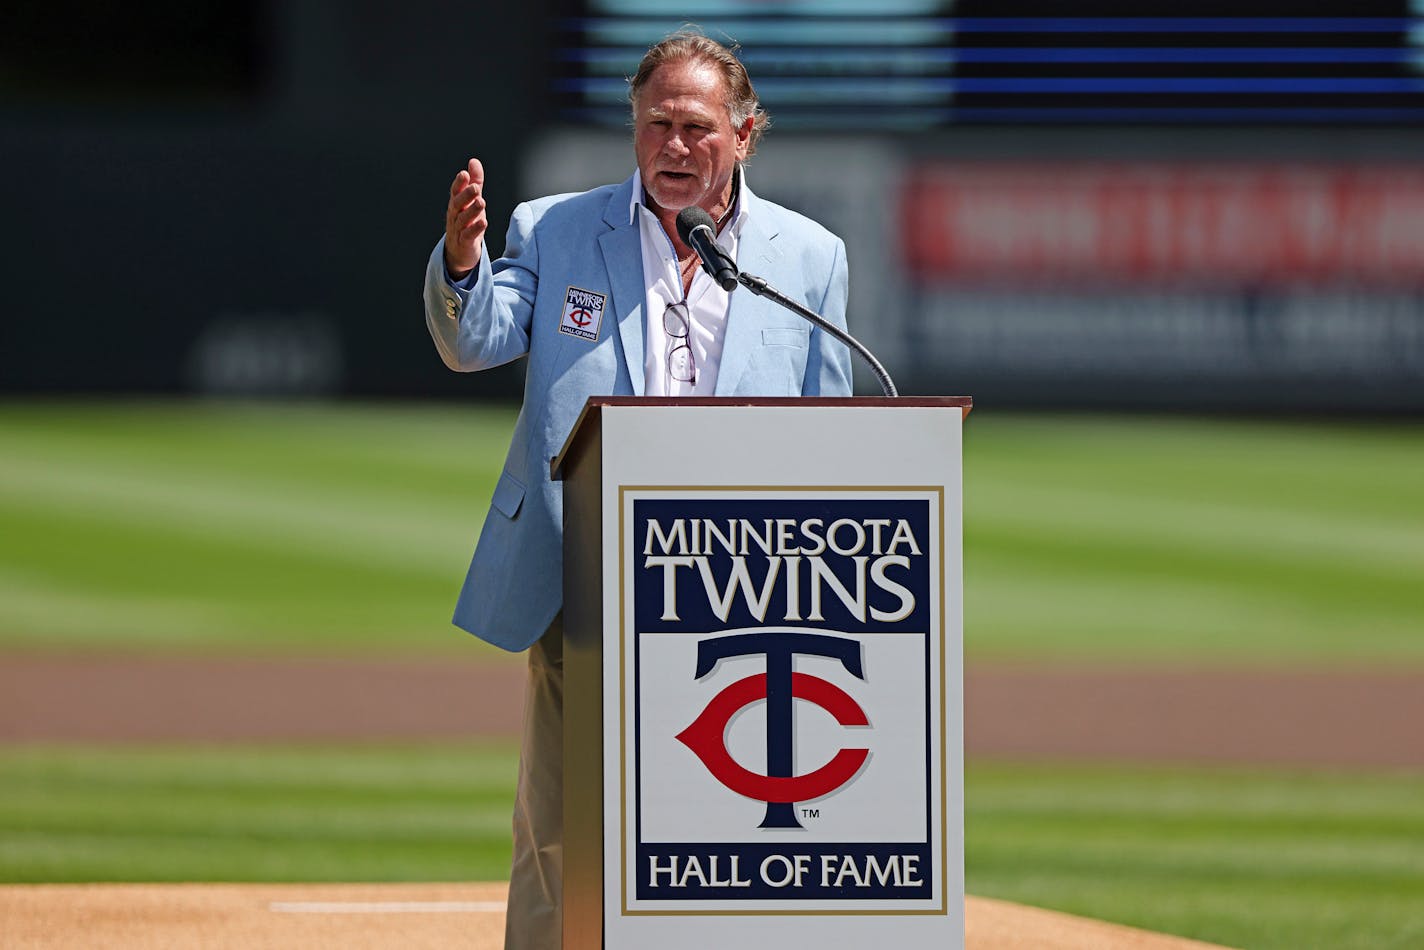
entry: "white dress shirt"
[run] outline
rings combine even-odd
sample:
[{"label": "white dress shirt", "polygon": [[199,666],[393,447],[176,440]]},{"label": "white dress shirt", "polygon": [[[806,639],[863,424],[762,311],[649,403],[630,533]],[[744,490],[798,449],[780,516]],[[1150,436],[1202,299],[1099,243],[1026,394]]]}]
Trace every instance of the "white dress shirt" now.
[{"label": "white dress shirt", "polygon": [[[673,245],[655,214],[646,206],[640,177],[630,200],[630,220],[638,221],[645,284],[644,393],[648,396],[714,396],[723,348],[730,297],[699,265],[685,299],[678,262]],[[664,311],[668,305],[685,301],[689,310],[691,326],[688,337],[695,368],[695,382],[675,380],[668,369],[668,355],[674,344],[664,329]],[[717,238],[717,245],[735,261],[739,237],[747,217],[739,179],[729,220]]]}]

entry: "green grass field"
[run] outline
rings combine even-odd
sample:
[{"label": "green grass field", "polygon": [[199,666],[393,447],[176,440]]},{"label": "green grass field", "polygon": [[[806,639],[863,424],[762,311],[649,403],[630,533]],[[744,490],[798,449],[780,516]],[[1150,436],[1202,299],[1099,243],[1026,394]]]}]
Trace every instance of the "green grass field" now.
[{"label": "green grass field", "polygon": [[[226,651],[381,650],[426,653],[472,649],[447,621],[514,422],[510,410],[473,407],[171,403],[0,404],[0,645],[29,648]],[[1000,415],[980,409],[968,421],[965,464],[966,646],[971,655],[1328,664],[1424,662],[1424,424],[1272,423],[1211,420]]]},{"label": "green grass field", "polygon": [[502,880],[508,876],[516,743],[324,747],[270,746],[140,748],[64,747],[0,749],[0,881],[367,881]]},{"label": "green grass field", "polygon": [[[970,766],[966,790],[966,866],[969,891],[1244,947],[1263,948],[1412,948],[1424,941],[1424,818],[1419,781],[1409,777],[1033,767]],[[180,748],[164,750],[42,749],[0,751],[0,881],[227,881],[499,880],[507,873],[513,771],[510,745]]]},{"label": "green grass field", "polygon": [[471,648],[449,625],[449,614],[514,422],[510,411],[442,408],[172,404],[0,407],[0,533],[11,540],[0,553],[0,641],[15,646],[82,649],[291,651],[375,649],[417,653]]},{"label": "green grass field", "polygon": [[[500,464],[514,414],[481,406],[0,403],[0,650],[135,651],[153,653],[499,654],[452,630],[448,615]],[[966,647],[971,657],[1231,665],[1424,667],[1424,425],[1007,415],[979,409],[968,422],[965,457]],[[1008,766],[969,763],[966,850],[969,891],[1252,948],[1424,946],[1424,777]],[[467,880],[505,876],[514,763],[509,745],[0,749],[0,880]]]},{"label": "green grass field", "polygon": [[1015,767],[970,765],[966,785],[966,862],[968,891],[1239,947],[1293,949],[1311,947],[1366,950],[1424,947],[1424,783],[1418,775],[1371,776],[1199,770]]}]

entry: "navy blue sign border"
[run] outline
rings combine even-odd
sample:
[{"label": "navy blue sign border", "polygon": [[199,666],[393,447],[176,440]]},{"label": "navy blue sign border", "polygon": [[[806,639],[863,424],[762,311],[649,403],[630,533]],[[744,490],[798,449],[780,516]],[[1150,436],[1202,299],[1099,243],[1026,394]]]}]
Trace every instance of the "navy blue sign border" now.
[{"label": "navy blue sign border", "polygon": [[[933,827],[933,729],[925,729],[925,841],[919,842],[828,844],[797,847],[751,843],[644,843],[642,824],[641,716],[641,644],[643,633],[633,630],[634,768],[635,863],[632,900],[641,901],[713,901],[744,902],[760,900],[845,902],[850,899],[869,901],[933,899],[935,891],[932,843]],[[730,854],[735,853],[759,860],[768,852],[811,854],[816,861],[821,853],[877,855],[922,854],[921,872],[929,877],[912,891],[903,887],[892,893],[856,894],[852,888],[788,887],[775,889],[776,893],[726,893],[730,888],[696,888],[703,893],[692,894],[680,887],[677,894],[647,893],[637,872],[639,864],[653,854]],[[856,489],[835,488],[836,497],[817,499],[826,503],[884,500],[901,493],[896,501],[921,502],[926,506],[925,523],[929,532],[936,527],[930,516],[935,510],[924,489],[876,489],[858,497],[844,495]],[[924,644],[924,687],[926,724],[933,715],[931,638],[934,632],[928,623],[921,636]],[[658,501],[705,501],[710,499],[694,495],[680,499],[671,496],[674,490],[647,488],[636,490],[659,493]],[[925,595],[930,595],[943,584],[939,577],[930,576]],[[631,524],[638,525],[638,502],[651,499],[632,498]],[[750,489],[734,500],[770,501],[774,498],[754,497]],[[714,636],[724,630],[686,631],[685,636]],[[937,535],[934,539],[943,571],[943,538]],[[636,603],[640,572],[634,571],[632,600]],[[946,621],[941,597],[939,623],[941,628]],[[718,488],[719,498],[727,497],[720,493],[738,489]],[[628,531],[628,522],[622,522],[619,531]],[[620,597],[627,591],[620,584]]]}]

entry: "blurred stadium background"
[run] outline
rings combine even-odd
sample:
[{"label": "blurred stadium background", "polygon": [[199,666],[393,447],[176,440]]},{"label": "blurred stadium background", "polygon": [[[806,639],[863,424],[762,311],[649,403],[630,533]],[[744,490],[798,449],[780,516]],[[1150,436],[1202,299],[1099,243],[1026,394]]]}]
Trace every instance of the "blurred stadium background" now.
[{"label": "blurred stadium background", "polygon": [[[687,19],[740,40],[775,127],[748,172],[757,192],[809,213],[846,238],[852,269],[852,324],[909,393],[974,395],[966,442],[967,671],[973,677],[1012,670],[1245,675],[1363,676],[1424,696],[1424,3],[1193,3],[1151,16],[1130,5],[914,0],[694,0],[676,10],[640,0],[544,0],[502,5],[220,1],[105,9],[75,3],[19,4],[0,16],[0,193],[8,227],[0,263],[0,682],[0,880],[469,880],[504,876],[514,755],[508,724],[455,697],[440,730],[226,735],[201,743],[174,727],[125,736],[42,727],[55,721],[119,721],[138,689],[155,670],[268,663],[411,669],[518,680],[519,664],[450,629],[447,618],[512,425],[521,366],[466,377],[443,370],[421,324],[419,275],[438,232],[449,179],[471,153],[485,161],[493,240],[522,198],[622,179],[631,169],[620,81],[647,44]],[[1242,946],[1414,946],[1424,939],[1424,747],[1402,727],[1396,757],[1250,756],[1089,754],[984,748],[969,761],[966,870],[971,891]],[[1337,744],[1370,746],[1376,693],[1345,706]],[[168,688],[153,721],[180,722],[207,697]],[[373,721],[432,698],[371,690]],[[1207,686],[1160,700],[1210,713]],[[252,710],[300,708],[276,693],[250,696]],[[1028,716],[1073,717],[1073,697]]]}]

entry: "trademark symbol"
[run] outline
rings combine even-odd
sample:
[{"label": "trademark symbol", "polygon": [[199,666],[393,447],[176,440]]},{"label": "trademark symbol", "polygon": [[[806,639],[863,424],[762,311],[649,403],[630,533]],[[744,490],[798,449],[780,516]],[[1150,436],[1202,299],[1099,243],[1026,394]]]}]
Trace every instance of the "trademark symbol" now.
[{"label": "trademark symbol", "polygon": [[813,819],[818,819],[820,816],[819,808],[802,808],[800,810],[802,818]]}]

